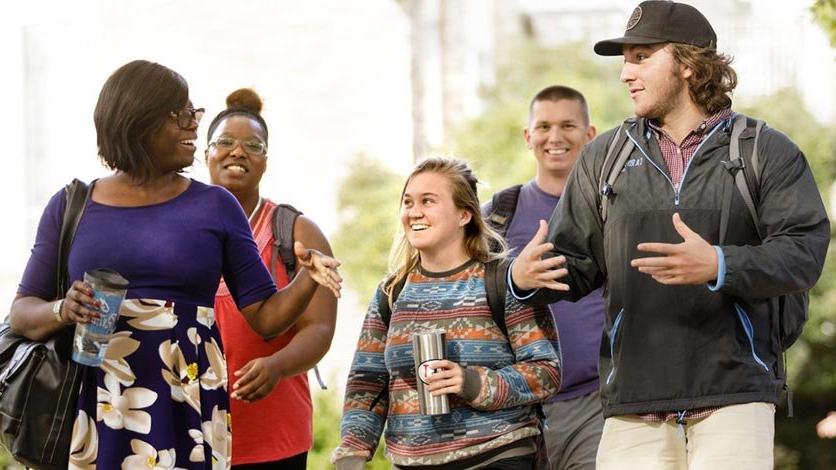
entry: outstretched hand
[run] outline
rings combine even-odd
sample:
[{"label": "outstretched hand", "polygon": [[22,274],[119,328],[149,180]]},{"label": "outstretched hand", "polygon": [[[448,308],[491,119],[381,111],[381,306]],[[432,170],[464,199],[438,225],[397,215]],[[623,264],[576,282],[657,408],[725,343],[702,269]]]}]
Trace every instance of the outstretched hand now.
[{"label": "outstretched hand", "polygon": [[312,279],[322,286],[329,288],[336,297],[340,298],[340,292],[342,279],[337,270],[341,263],[337,259],[325,255],[319,251],[314,249],[306,248],[302,242],[296,241],[294,244],[294,251],[299,265],[307,269]]},{"label": "outstretched hand", "polygon": [[563,291],[569,291],[568,284],[557,282],[559,278],[566,276],[569,272],[564,268],[560,268],[566,261],[564,256],[557,256],[543,260],[541,256],[554,249],[553,243],[544,243],[548,228],[547,224],[544,220],[540,220],[540,226],[532,239],[519,254],[513,263],[511,275],[514,285],[520,289],[528,291],[541,288]]},{"label": "outstretched hand", "polygon": [[640,243],[637,247],[639,251],[659,254],[663,256],[638,258],[631,260],[631,266],[637,268],[641,272],[649,275],[659,283],[667,285],[694,285],[707,283],[717,278],[718,261],[715,249],[704,239],[698,234],[690,229],[681,219],[677,212],[672,217],[674,227],[678,234],[683,238],[683,242],[677,244],[657,243]]}]

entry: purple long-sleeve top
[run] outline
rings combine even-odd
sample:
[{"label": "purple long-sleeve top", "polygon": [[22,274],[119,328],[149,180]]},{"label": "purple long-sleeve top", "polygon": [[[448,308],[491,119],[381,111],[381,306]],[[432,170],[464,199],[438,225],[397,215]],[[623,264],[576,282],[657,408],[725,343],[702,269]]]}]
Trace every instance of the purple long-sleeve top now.
[{"label": "purple long-sleeve top", "polygon": [[[130,282],[127,298],[146,298],[212,306],[221,275],[225,279],[239,308],[267,298],[277,291],[267,270],[261,261],[246,218],[237,200],[225,189],[191,180],[189,187],[182,194],[162,203],[136,207],[115,207],[89,200],[79,224],[68,260],[70,280],[82,279],[84,271],[96,268],[108,268],[116,270]],[[55,274],[58,264],[57,247],[65,203],[63,189],[51,198],[40,220],[35,243],[18,290],[19,294],[49,300],[55,298]]]}]

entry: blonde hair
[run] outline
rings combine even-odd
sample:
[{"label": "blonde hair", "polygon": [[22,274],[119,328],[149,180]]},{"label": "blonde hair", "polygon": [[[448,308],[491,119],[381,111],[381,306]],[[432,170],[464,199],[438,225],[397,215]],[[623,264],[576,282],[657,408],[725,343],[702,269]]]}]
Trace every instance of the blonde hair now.
[{"label": "blonde hair", "polygon": [[[464,248],[469,257],[483,263],[496,259],[505,258],[507,251],[507,245],[502,237],[486,223],[482,215],[477,193],[478,180],[466,162],[454,158],[432,157],[419,162],[407,178],[401,193],[401,200],[411,179],[420,173],[434,173],[446,177],[451,186],[453,202],[456,208],[468,211],[472,217],[464,228]],[[394,300],[392,295],[395,286],[405,279],[407,275],[417,267],[420,260],[418,252],[409,242],[401,229],[396,236],[389,256],[390,276],[384,281],[383,290],[389,298],[390,308]]]}]

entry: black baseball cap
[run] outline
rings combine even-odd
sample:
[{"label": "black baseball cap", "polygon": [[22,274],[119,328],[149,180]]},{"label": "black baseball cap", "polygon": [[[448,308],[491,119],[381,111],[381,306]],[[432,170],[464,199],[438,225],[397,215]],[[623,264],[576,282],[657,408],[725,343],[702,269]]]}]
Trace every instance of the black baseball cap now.
[{"label": "black baseball cap", "polygon": [[688,44],[703,47],[715,48],[717,42],[716,33],[704,15],[695,8],[686,4],[660,0],[649,0],[641,3],[634,9],[628,20],[624,36],[597,42],[594,47],[595,54],[606,56],[613,56],[622,55],[622,46],[626,44],[652,44],[670,42]]}]

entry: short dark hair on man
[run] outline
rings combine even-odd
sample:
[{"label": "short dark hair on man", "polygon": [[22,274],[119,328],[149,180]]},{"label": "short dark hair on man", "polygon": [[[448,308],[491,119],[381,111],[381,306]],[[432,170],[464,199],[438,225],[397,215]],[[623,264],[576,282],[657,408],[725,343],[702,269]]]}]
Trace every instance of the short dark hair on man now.
[{"label": "short dark hair on man", "polygon": [[588,106],[584,95],[577,90],[568,86],[558,85],[554,85],[545,88],[539,91],[530,102],[529,109],[529,121],[535,102],[546,101],[573,100],[579,102],[581,105],[584,123],[588,127],[590,123],[590,118]]},{"label": "short dark hair on man", "polygon": [[110,76],[102,87],[94,113],[94,121],[100,158],[108,168],[124,172],[142,182],[147,181],[154,173],[156,165],[148,151],[151,136],[163,126],[170,112],[187,105],[189,94],[188,85],[184,78],[176,72],[159,64],[143,60],[135,60],[120,67]]}]

